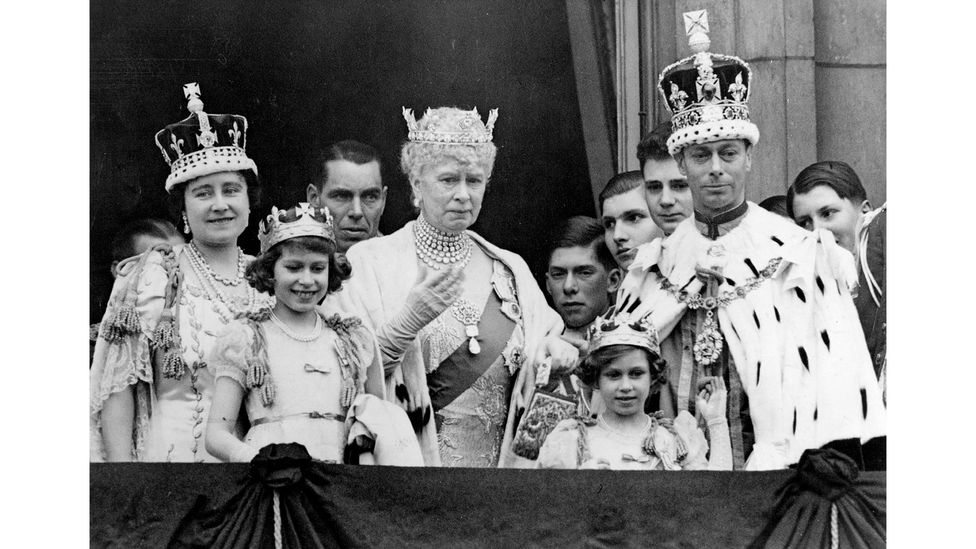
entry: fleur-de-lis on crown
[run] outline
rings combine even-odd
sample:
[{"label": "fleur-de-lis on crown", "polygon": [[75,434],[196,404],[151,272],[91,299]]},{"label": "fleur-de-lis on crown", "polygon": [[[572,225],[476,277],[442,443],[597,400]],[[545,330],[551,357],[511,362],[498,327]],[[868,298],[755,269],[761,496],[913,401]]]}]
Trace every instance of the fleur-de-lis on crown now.
[{"label": "fleur-de-lis on crown", "polygon": [[182,157],[184,153],[182,151],[182,147],[184,143],[184,139],[177,139],[175,134],[171,134],[171,142],[170,146],[176,153],[178,158]]},{"label": "fleur-de-lis on crown", "polygon": [[745,95],[747,88],[742,82],[742,74],[740,71],[735,78],[735,82],[728,87],[729,94],[737,101],[740,102],[742,101]]},{"label": "fleur-de-lis on crown", "polygon": [[669,96],[669,101],[676,112],[684,108],[687,102],[688,97],[687,93],[681,90],[673,81],[671,84],[671,93]]},{"label": "fleur-de-lis on crown", "polygon": [[232,129],[228,129],[228,133],[234,145],[241,148],[240,139],[241,133],[239,130],[236,120],[233,124]]}]

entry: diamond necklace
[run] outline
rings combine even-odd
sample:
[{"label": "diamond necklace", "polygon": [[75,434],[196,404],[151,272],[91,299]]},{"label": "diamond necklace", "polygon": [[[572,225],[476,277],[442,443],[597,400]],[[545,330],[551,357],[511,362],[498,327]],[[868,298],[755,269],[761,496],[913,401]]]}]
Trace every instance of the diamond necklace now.
[{"label": "diamond necklace", "polygon": [[283,332],[290,338],[296,341],[308,343],[316,340],[321,336],[323,329],[323,323],[319,314],[315,313],[315,324],[311,332],[307,335],[299,335],[294,331],[272,311],[270,315],[270,320]]},{"label": "diamond necklace", "polygon": [[417,255],[420,260],[431,268],[440,270],[441,266],[456,264],[462,268],[470,261],[473,245],[470,237],[465,233],[454,234],[441,231],[432,226],[421,214],[414,226],[414,231]]}]

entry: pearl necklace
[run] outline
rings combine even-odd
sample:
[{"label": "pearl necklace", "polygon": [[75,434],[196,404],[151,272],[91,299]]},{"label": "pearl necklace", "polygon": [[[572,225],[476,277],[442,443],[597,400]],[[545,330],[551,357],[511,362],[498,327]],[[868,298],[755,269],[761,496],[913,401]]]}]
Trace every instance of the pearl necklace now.
[{"label": "pearl necklace", "polygon": [[290,338],[296,341],[307,343],[317,340],[321,335],[323,331],[323,323],[319,314],[315,314],[315,324],[309,335],[300,335],[295,332],[272,311],[269,319],[283,332]]},{"label": "pearl necklace", "polygon": [[189,252],[203,267],[208,275],[215,280],[227,286],[237,286],[243,282],[246,266],[244,253],[240,247],[237,248],[238,256],[238,266],[236,275],[233,279],[225,277],[215,272],[197,247],[195,242],[191,241],[187,247]]},{"label": "pearl necklace", "polygon": [[431,268],[439,270],[442,265],[458,264],[462,269],[470,260],[473,246],[471,238],[465,233],[455,234],[443,232],[433,227],[421,214],[414,226],[414,231],[417,255],[420,260]]},{"label": "pearl necklace", "polygon": [[[187,247],[187,256],[191,266],[211,302],[215,305],[214,309],[225,325],[235,317],[252,310],[257,298],[257,291],[248,284],[246,292],[247,296],[245,305],[239,308],[222,290],[218,284],[218,280],[204,258],[191,242]],[[223,305],[227,312],[216,306],[218,302]],[[238,247],[239,254],[241,253]]]}]

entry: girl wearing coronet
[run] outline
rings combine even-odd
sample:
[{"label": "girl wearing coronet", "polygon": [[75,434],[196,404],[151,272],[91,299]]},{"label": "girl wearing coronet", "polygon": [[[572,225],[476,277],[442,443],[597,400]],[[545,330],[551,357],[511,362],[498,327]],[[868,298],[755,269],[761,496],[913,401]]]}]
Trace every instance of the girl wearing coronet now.
[{"label": "girl wearing coronet", "polygon": [[721,378],[706,378],[699,385],[697,408],[707,426],[710,447],[694,416],[683,410],[675,419],[665,418],[661,411],[651,415],[644,414],[644,404],[649,394],[667,383],[667,365],[661,358],[655,330],[645,318],[632,317],[624,302],[615,316],[613,308],[603,317],[597,319],[591,329],[590,352],[580,366],[582,380],[600,395],[607,408],[595,419],[578,418],[561,421],[546,439],[540,451],[539,468],[638,470],[678,470],[689,469],[732,470],[732,458],[728,427],[725,414],[727,390]]},{"label": "girl wearing coronet", "polygon": [[[337,255],[332,219],[327,210],[303,204],[286,211],[273,210],[259,232],[262,254],[247,268],[246,277],[256,290],[273,294],[277,302],[265,318],[254,318],[229,325],[218,337],[208,362],[216,371],[216,390],[207,430],[206,449],[222,461],[250,461],[265,444],[295,442],[303,444],[314,459],[341,464],[347,439],[366,434],[376,445],[390,442],[405,449],[390,464],[422,464],[422,460],[411,426],[401,408],[385,404],[383,372],[375,339],[357,318],[323,314],[316,308],[329,292],[337,290],[350,274],[349,265]],[[233,432],[243,400],[251,427],[242,441]]]},{"label": "girl wearing coronet", "polygon": [[176,217],[190,240],[186,246],[157,245],[142,254],[117,264],[117,276],[95,348],[90,373],[90,461],[145,461],[212,462],[217,460],[206,452],[203,438],[214,388],[213,370],[204,360],[214,342],[214,334],[236,318],[256,313],[270,306],[269,299],[244,283],[244,270],[251,259],[238,247],[238,239],[248,224],[250,209],[256,205],[259,188],[256,165],[245,153],[247,122],[241,115],[205,114],[197,84],[183,86],[191,116],[156,133],[156,143],[171,169],[165,184]]}]

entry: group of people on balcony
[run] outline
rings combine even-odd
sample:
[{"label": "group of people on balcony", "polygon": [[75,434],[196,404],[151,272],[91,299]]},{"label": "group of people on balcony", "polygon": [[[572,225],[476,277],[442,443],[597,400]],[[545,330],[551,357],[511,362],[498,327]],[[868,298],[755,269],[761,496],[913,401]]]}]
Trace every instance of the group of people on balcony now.
[{"label": "group of people on balcony", "polygon": [[197,85],[184,86],[190,116],[159,131],[155,139],[171,170],[165,184],[177,230],[158,220],[130,228],[120,241],[115,286],[95,339],[90,376],[92,461],[248,462],[266,444],[298,442],[319,462],[418,466],[758,470],[787,468],[807,449],[831,446],[851,454],[866,468],[883,467],[885,436],[885,350],[884,207],[872,211],[856,173],[842,161],[817,162],[800,173],[785,197],[785,212],[774,213],[744,198],[760,130],[749,118],[750,68],[737,57],[712,54],[700,39],[695,53],[662,71],[660,88],[673,116],[643,139],[636,153],[643,169],[614,176],[600,195],[600,219],[577,216],[559,224],[551,235],[544,293],[524,259],[469,230],[478,219],[491,179],[497,153],[492,134],[499,113],[446,107],[429,109],[419,118],[404,108],[407,136],[399,155],[418,217],[390,235],[377,234],[386,199],[375,148],[346,140],[325,151],[304,203],[273,209],[259,224],[260,255],[251,258],[237,245],[261,194],[257,166],[245,151],[247,123],[243,116],[206,114]]}]

